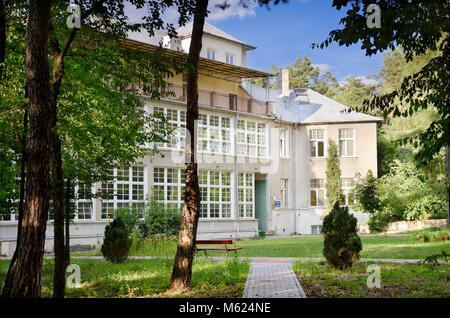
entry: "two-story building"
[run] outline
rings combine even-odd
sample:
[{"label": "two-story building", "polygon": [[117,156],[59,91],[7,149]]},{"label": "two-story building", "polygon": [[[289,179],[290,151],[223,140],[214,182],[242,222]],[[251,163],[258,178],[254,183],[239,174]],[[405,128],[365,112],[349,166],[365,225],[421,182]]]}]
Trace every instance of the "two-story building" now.
[{"label": "two-story building", "polygon": [[[199,120],[197,124],[197,152],[201,198],[201,205],[198,238],[227,238],[240,239],[257,237],[260,230],[278,235],[301,234],[319,234],[325,209],[327,141],[331,139],[339,144],[345,204],[350,204],[350,182],[358,171],[363,174],[370,169],[377,174],[377,118],[356,112],[345,112],[346,107],[310,89],[290,89],[287,68],[282,72],[278,89],[262,88],[249,83],[248,78],[269,78],[272,74],[246,68],[247,52],[256,49],[206,22],[199,65]],[[71,227],[71,245],[98,245],[102,240],[104,228],[116,209],[122,207],[141,208],[152,194],[168,207],[182,208],[184,192],[183,152],[186,135],[186,85],[184,76],[180,74],[171,79],[171,90],[175,95],[159,100],[153,100],[141,93],[147,111],[164,113],[169,119],[169,125],[175,129],[168,143],[157,145],[163,155],[141,158],[137,166],[116,168],[112,172],[114,182],[93,185],[92,192],[105,191],[112,194],[112,199],[86,199],[79,197],[74,221]],[[186,55],[189,49],[192,23],[178,29],[179,39],[170,39],[166,36],[151,38],[142,33],[130,34],[124,43],[131,47],[154,51],[160,42],[169,54]],[[17,222],[13,214],[9,220],[0,221],[1,254],[12,254],[15,248]],[[47,229],[46,250],[53,249],[53,227],[50,221]],[[356,213],[360,222],[365,222],[362,214]]]}]

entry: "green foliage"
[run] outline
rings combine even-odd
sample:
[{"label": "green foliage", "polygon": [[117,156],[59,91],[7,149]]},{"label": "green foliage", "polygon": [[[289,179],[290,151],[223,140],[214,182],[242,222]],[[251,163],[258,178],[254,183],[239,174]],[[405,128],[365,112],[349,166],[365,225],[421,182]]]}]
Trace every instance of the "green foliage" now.
[{"label": "green foliage", "polygon": [[181,219],[181,211],[178,209],[173,209],[167,208],[156,200],[155,196],[152,196],[149,203],[146,205],[144,213],[144,220],[140,223],[139,228],[144,237],[149,237],[158,234],[163,234],[167,236],[178,235]]},{"label": "green foliage", "polygon": [[440,198],[432,194],[430,194],[420,198],[409,205],[405,211],[405,220],[417,220],[440,219],[446,219],[446,202]]},{"label": "green foliage", "polygon": [[114,211],[114,219],[119,218],[123,221],[126,226],[129,233],[133,233],[137,228],[138,222],[139,224],[140,215],[140,211],[128,208],[120,208]]},{"label": "green foliage", "polygon": [[324,243],[323,254],[327,261],[335,268],[344,269],[352,266],[354,259],[359,259],[359,254],[362,249],[361,241],[357,233],[357,219],[350,214],[347,207],[340,207],[338,203],[336,203],[331,211],[324,219],[322,232],[324,236]]},{"label": "green foliage", "polygon": [[327,198],[326,205],[329,212],[335,204],[341,202],[343,194],[342,193],[342,186],[340,166],[340,162],[337,145],[333,140],[329,140],[328,145],[328,156],[326,160],[327,164],[326,175],[326,188]]},{"label": "green foliage", "polygon": [[441,259],[448,263],[448,259],[450,256],[446,251],[442,250],[441,253],[431,255],[426,257],[421,263],[430,267],[431,268],[433,268],[437,266],[440,266],[440,264],[439,260]]},{"label": "green foliage", "polygon": [[450,229],[440,230],[442,229],[436,228],[439,230],[433,230],[433,228],[429,228],[431,229],[425,229],[420,231],[416,234],[414,238],[418,241],[421,242],[428,242],[443,241],[450,240]]},{"label": "green foliage", "polygon": [[368,213],[373,214],[380,209],[380,204],[378,196],[377,187],[378,182],[375,176],[374,178],[372,171],[368,170],[364,179],[358,172],[356,175],[357,180],[353,192],[353,197],[355,198],[356,202],[354,206],[355,209]]},{"label": "green foliage", "polygon": [[391,220],[391,216],[387,213],[383,212],[380,212],[373,214],[370,218],[367,224],[369,225],[369,229],[370,233],[376,233],[385,232],[387,229]]},{"label": "green foliage", "polygon": [[130,238],[130,233],[126,224],[120,217],[116,217],[111,224],[105,227],[104,241],[101,250],[102,253],[105,258],[113,263],[122,263],[126,261],[131,247],[132,241]]}]

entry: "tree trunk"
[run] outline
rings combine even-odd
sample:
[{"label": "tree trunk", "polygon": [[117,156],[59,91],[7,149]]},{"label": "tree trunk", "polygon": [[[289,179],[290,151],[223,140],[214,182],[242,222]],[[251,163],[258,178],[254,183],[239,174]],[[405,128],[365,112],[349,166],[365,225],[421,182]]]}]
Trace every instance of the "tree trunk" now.
[{"label": "tree trunk", "polygon": [[65,249],[64,254],[65,268],[66,270],[69,264],[70,266],[70,201],[72,193],[71,192],[71,180],[69,177],[66,182],[65,203]]},{"label": "tree trunk", "polygon": [[5,60],[6,54],[6,18],[5,5],[4,0],[0,0],[0,82],[2,77],[4,67],[3,64]]},{"label": "tree trunk", "polygon": [[207,12],[208,0],[199,0],[196,7],[193,24],[190,47],[188,57],[188,63],[191,67],[187,71],[187,119],[186,126],[189,138],[186,138],[185,153],[186,158],[185,169],[185,176],[186,186],[184,203],[178,241],[177,252],[174,261],[173,270],[170,282],[170,292],[175,293],[189,290],[191,281],[192,271],[192,266],[195,249],[195,242],[199,217],[200,203],[200,193],[197,170],[197,164],[195,161],[195,152],[196,146],[194,133],[195,121],[198,120],[198,69],[199,57],[202,45],[202,38],[205,19]]},{"label": "tree trunk", "polygon": [[449,146],[446,146],[445,151],[445,164],[446,170],[447,188],[447,228],[450,229],[450,150]]},{"label": "tree trunk", "polygon": [[40,297],[41,291],[41,279],[45,237],[48,214],[48,203],[50,187],[49,170],[51,138],[50,133],[51,129],[50,114],[50,85],[48,55],[48,41],[51,0],[30,1],[26,46],[26,75],[27,91],[29,98],[29,132],[27,142],[27,167],[25,205],[21,223],[22,231],[20,239],[16,248],[17,254],[17,261],[15,269],[12,273],[12,277],[6,278],[12,280],[10,289],[4,291],[2,296],[7,297],[25,298]]},{"label": "tree trunk", "polygon": [[[18,246],[20,241],[21,233],[21,224],[23,219],[24,201],[25,197],[26,165],[27,161],[26,154],[26,145],[28,125],[28,110],[26,106],[24,113],[23,131],[22,135],[21,146],[21,158],[20,181],[20,191],[19,195],[18,216],[18,223],[16,245]],[[12,277],[14,277],[14,272],[17,268],[17,248],[13,255],[4,284],[3,290],[3,294],[6,295],[10,293],[12,286]]]}]

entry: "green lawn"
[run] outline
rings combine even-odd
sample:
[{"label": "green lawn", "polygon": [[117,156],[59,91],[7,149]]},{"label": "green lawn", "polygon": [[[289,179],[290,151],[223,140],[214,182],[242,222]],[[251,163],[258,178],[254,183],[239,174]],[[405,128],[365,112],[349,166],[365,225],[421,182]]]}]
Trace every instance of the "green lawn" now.
[{"label": "green lawn", "polygon": [[435,297],[446,298],[450,297],[450,264],[443,264],[432,268],[428,266],[417,264],[407,264],[377,263],[380,267],[380,288],[367,288],[367,279],[371,273],[367,273],[367,267],[370,262],[366,263],[363,262],[354,264],[351,269],[343,270],[336,270],[324,262],[310,262],[304,263],[296,262],[294,265],[294,270],[308,298],[328,298],[351,297],[381,297],[385,298],[408,297]]},{"label": "green lawn", "polygon": [[[425,243],[415,241],[412,236],[401,236],[397,237],[387,236],[361,236],[363,247],[361,254],[361,258],[385,258],[408,259],[423,259],[432,254],[437,254],[444,250],[450,254],[450,241],[430,242]],[[238,252],[238,256],[247,257],[322,257],[323,241],[323,236],[292,237],[279,239],[265,239],[234,241],[234,246],[244,248]],[[132,253],[132,255],[141,256],[170,256],[174,255],[176,251],[176,247],[175,243],[167,244],[161,247],[150,245],[153,243],[146,243],[138,250]],[[208,252],[208,255],[215,256],[224,256],[225,253],[221,251]],[[100,251],[99,252],[79,253],[75,255],[101,255]]]},{"label": "green lawn", "polygon": [[[114,264],[99,260],[84,260],[72,260],[73,264],[79,265],[81,270],[81,288],[66,289],[66,297],[98,297],[102,298],[111,297],[173,297],[164,293],[168,288],[174,260],[164,259],[140,260],[130,260],[123,264]],[[196,259],[193,266],[192,287],[192,293],[179,295],[181,297],[209,297],[220,298],[225,297],[238,298],[242,296],[249,268],[249,264],[245,262],[215,262],[202,259]],[[46,259],[43,266],[42,297],[51,297],[53,285],[53,261]],[[2,289],[4,280],[8,271],[9,261],[0,261],[0,290]]]}]

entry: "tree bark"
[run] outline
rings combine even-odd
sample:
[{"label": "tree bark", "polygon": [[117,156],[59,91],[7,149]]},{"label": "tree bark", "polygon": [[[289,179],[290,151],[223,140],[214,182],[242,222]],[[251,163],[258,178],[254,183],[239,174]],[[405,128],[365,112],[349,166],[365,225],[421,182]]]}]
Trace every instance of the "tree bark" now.
[{"label": "tree bark", "polygon": [[16,248],[17,254],[17,260],[16,267],[12,274],[11,288],[3,292],[2,296],[7,297],[25,298],[40,297],[41,291],[41,279],[46,227],[48,215],[48,203],[50,187],[49,172],[51,137],[50,138],[51,125],[49,113],[50,109],[50,85],[48,55],[48,41],[51,0],[30,1],[26,46],[26,75],[27,91],[29,98],[29,132],[27,142],[27,170],[25,204],[23,218],[21,222],[22,231],[20,240]]},{"label": "tree bark", "polygon": [[[25,194],[26,170],[27,159],[26,156],[26,145],[28,125],[28,110],[26,106],[24,113],[23,131],[22,135],[21,144],[21,159],[20,182],[19,204],[18,207],[18,223],[16,245],[18,246],[20,241],[22,229],[21,225],[23,217]],[[11,260],[7,275],[4,283],[3,292],[6,295],[10,293],[12,286],[12,277],[14,277],[14,272],[17,268],[17,249],[16,249]]]},{"label": "tree bark", "polygon": [[3,64],[5,60],[6,54],[6,16],[5,5],[4,0],[0,0],[0,80],[1,82],[4,67]]},{"label": "tree bark", "polygon": [[200,193],[195,152],[196,147],[194,130],[195,128],[195,121],[198,120],[198,69],[199,57],[202,46],[202,38],[205,19],[207,12],[208,0],[199,0],[196,3],[190,47],[188,57],[188,63],[190,66],[187,71],[187,117],[186,128],[188,132],[188,138],[186,138],[185,153],[186,158],[185,169],[185,178],[186,186],[184,203],[176,256],[175,257],[170,283],[169,292],[176,293],[190,290],[192,271],[192,267],[195,249],[195,242],[199,217],[200,203]]},{"label": "tree bark", "polygon": [[69,177],[66,182],[65,203],[65,248],[64,255],[65,271],[67,268],[69,264],[70,266],[70,201],[72,193],[71,192],[71,180]]},{"label": "tree bark", "polygon": [[446,146],[445,151],[445,164],[446,170],[447,188],[447,228],[450,229],[450,147],[448,146]]}]

